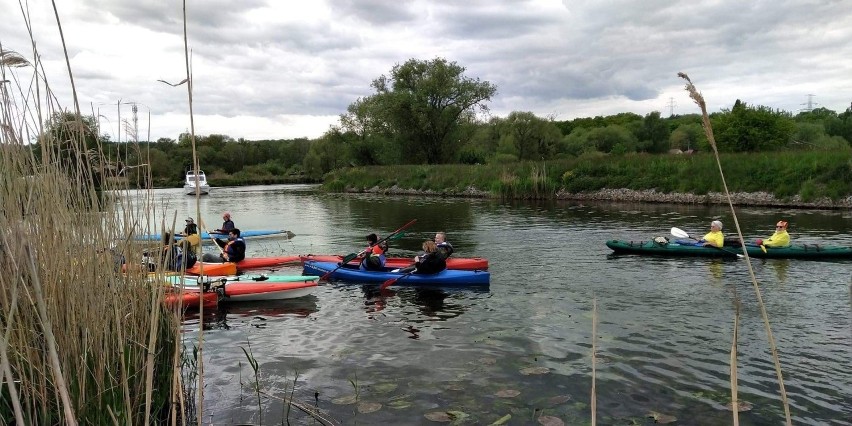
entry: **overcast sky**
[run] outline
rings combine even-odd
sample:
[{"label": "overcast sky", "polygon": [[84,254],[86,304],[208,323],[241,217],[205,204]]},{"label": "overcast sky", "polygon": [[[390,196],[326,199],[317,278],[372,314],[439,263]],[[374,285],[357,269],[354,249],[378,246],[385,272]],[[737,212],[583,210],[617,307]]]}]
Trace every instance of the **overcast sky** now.
[{"label": "overcast sky", "polygon": [[[848,1],[812,0],[737,1],[719,0],[666,1],[570,0],[490,1],[470,0],[353,0],[296,2],[279,0],[187,0],[187,28],[194,78],[194,115],[197,135],[220,134],[249,139],[320,137],[353,100],[372,94],[371,81],[411,58],[426,60],[441,56],[466,68],[466,75],[492,82],[499,91],[489,104],[492,116],[504,117],[513,111],[526,111],[560,120],[625,112],[697,113],[697,107],[688,99],[676,72],[686,72],[705,96],[710,112],[730,107],[736,99],[794,112],[804,109],[811,93],[813,103],[842,113],[852,100],[852,5]],[[186,86],[171,87],[157,81],[180,82],[185,76],[181,1],[125,0],[76,0],[56,2],[76,85],[84,110],[100,110],[103,130],[115,140],[118,132],[118,101],[139,103],[139,139],[147,139],[149,110],[151,139],[176,137],[190,127]],[[50,83],[64,106],[71,107],[69,83],[54,13],[49,1],[35,0],[29,6],[33,32]],[[31,57],[29,36],[17,0],[0,0],[0,45]],[[131,105],[121,106],[121,121],[131,117]]]}]

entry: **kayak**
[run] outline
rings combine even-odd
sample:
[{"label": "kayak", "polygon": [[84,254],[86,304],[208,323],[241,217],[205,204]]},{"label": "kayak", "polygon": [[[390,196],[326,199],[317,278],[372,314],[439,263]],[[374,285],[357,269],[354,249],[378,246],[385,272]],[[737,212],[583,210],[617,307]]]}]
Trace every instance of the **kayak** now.
[{"label": "kayak", "polygon": [[[463,258],[451,257],[446,259],[447,269],[456,270],[487,270],[489,265],[488,260],[480,257],[468,258]],[[332,262],[336,263],[341,262],[344,256],[338,255],[314,255],[310,254],[301,257],[302,264],[306,261],[311,261]],[[387,257],[385,266],[392,269],[403,268],[413,265],[412,258]],[[353,260],[349,264],[356,265],[359,261]]]},{"label": "kayak", "polygon": [[172,308],[182,307],[185,308],[198,308],[203,303],[205,308],[215,308],[219,299],[219,295],[214,292],[207,293],[189,292],[182,292],[171,290],[164,293],[163,302],[167,307]]},{"label": "kayak", "polygon": [[392,268],[386,268],[382,271],[373,271],[361,270],[355,265],[345,265],[340,268],[337,262],[306,261],[303,266],[303,274],[308,275],[317,275],[322,276],[329,272],[334,271],[329,278],[338,280],[365,283],[381,283],[389,279],[398,278],[396,285],[403,286],[431,285],[438,286],[490,285],[490,273],[486,271],[451,270],[447,269],[435,274],[408,274],[397,272],[392,272]]},{"label": "kayak", "polygon": [[247,258],[241,261],[235,263],[231,262],[218,263],[197,261],[192,267],[188,268],[186,272],[193,275],[200,275],[202,263],[204,268],[204,275],[220,276],[225,275],[236,275],[237,271],[241,270],[272,267],[290,264],[297,264],[300,260],[300,256],[292,255],[294,256],[283,256]]},{"label": "kayak", "polygon": [[[307,296],[316,289],[319,276],[298,276],[264,276],[225,278],[191,277],[192,278],[168,277],[167,282],[172,285],[178,286],[182,285],[185,293],[198,295],[204,287],[215,290],[203,294],[217,294],[221,296],[218,302],[236,302],[291,299]],[[205,285],[199,287],[199,282]]]},{"label": "kayak", "polygon": [[[741,247],[724,246],[721,248],[697,246],[686,244],[680,244],[676,242],[660,243],[653,241],[629,241],[611,240],[606,242],[607,246],[617,253],[648,255],[683,256],[722,257],[736,257],[743,254]],[[759,246],[747,245],[746,249],[749,256],[756,258],[782,258],[811,260],[834,259],[852,259],[852,247],[840,246],[832,246],[816,244],[795,244],[788,247],[778,248],[766,247],[766,253]]]},{"label": "kayak", "polygon": [[[290,239],[290,231],[282,230],[241,230],[240,236],[243,238],[270,236],[282,234],[287,234]],[[144,234],[135,236],[136,241],[159,241],[163,238],[162,234]],[[212,232],[214,233],[201,232],[200,235],[203,241],[210,241],[212,235],[213,238],[219,238],[226,239],[229,233],[220,233]],[[175,235],[175,240],[180,240],[184,238],[183,236]]]}]

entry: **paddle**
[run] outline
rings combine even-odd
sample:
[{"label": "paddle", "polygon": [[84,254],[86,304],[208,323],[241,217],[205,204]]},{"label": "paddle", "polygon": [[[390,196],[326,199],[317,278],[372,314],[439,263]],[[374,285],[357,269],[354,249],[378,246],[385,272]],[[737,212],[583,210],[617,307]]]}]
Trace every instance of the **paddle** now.
[{"label": "paddle", "polygon": [[203,220],[199,219],[199,223],[201,226],[204,232],[206,232],[211,240],[212,240],[214,244],[219,250],[222,255],[223,259],[225,258],[225,253],[223,249],[219,244],[216,238],[213,237],[213,236],[207,228]]},{"label": "paddle", "polygon": [[[681,229],[676,227],[672,227],[670,231],[673,236],[680,238],[685,238],[694,240],[699,241],[697,238],[691,237],[688,233]],[[732,252],[721,247],[717,247],[711,244],[709,246],[717,249],[731,254],[735,254],[739,258],[745,257],[743,255],[738,253]]]},{"label": "paddle", "polygon": [[396,282],[409,276],[416,271],[413,270],[411,271],[406,273],[398,277],[392,278],[385,281],[380,285],[379,290],[383,290],[390,286],[395,284]]},{"label": "paddle", "polygon": [[[337,267],[323,275],[320,279],[320,281],[325,281],[335,272],[344,265],[366,253],[368,249],[366,249],[356,254],[354,253],[345,256]],[[381,239],[374,244],[370,246],[378,245],[387,240],[406,229],[417,221],[417,219],[413,219],[404,225],[385,237]]]}]

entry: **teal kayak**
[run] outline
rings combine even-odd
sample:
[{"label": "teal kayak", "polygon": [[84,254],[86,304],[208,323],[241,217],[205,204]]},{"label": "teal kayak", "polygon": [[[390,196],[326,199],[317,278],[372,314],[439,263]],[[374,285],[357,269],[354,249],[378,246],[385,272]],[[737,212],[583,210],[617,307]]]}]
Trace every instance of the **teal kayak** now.
[{"label": "teal kayak", "polygon": [[[289,231],[284,230],[243,230],[240,235],[243,238],[266,236],[270,236],[282,234],[290,234]],[[144,235],[137,235],[134,239],[142,241],[158,241],[163,238],[161,234],[146,234]],[[228,235],[227,233],[211,233],[203,232],[199,234],[203,241],[209,240],[211,237],[218,238],[227,239]],[[176,235],[175,240],[181,240],[183,236]]]},{"label": "teal kayak", "polygon": [[[721,248],[697,246],[688,244],[680,244],[676,242],[660,243],[653,241],[632,241],[610,240],[605,244],[617,254],[628,254],[674,256],[727,257],[735,257],[742,254],[742,247],[725,246]],[[852,259],[852,247],[842,246],[833,246],[817,244],[794,244],[788,247],[780,248],[773,248],[767,247],[765,252],[758,246],[747,245],[746,248],[749,256],[754,258],[803,259],[813,260],[830,259]]]}]

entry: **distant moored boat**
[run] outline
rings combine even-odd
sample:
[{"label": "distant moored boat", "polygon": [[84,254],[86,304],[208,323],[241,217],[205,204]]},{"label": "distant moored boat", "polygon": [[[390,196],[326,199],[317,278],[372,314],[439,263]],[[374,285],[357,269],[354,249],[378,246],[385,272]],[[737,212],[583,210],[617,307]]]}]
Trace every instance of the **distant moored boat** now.
[{"label": "distant moored boat", "polygon": [[[191,170],[186,172],[184,188],[185,192],[189,195],[195,195],[197,192],[203,195],[209,194],[211,188],[208,183],[204,172],[199,170],[198,175],[197,175]],[[198,191],[196,191],[196,186],[197,184]]]}]

